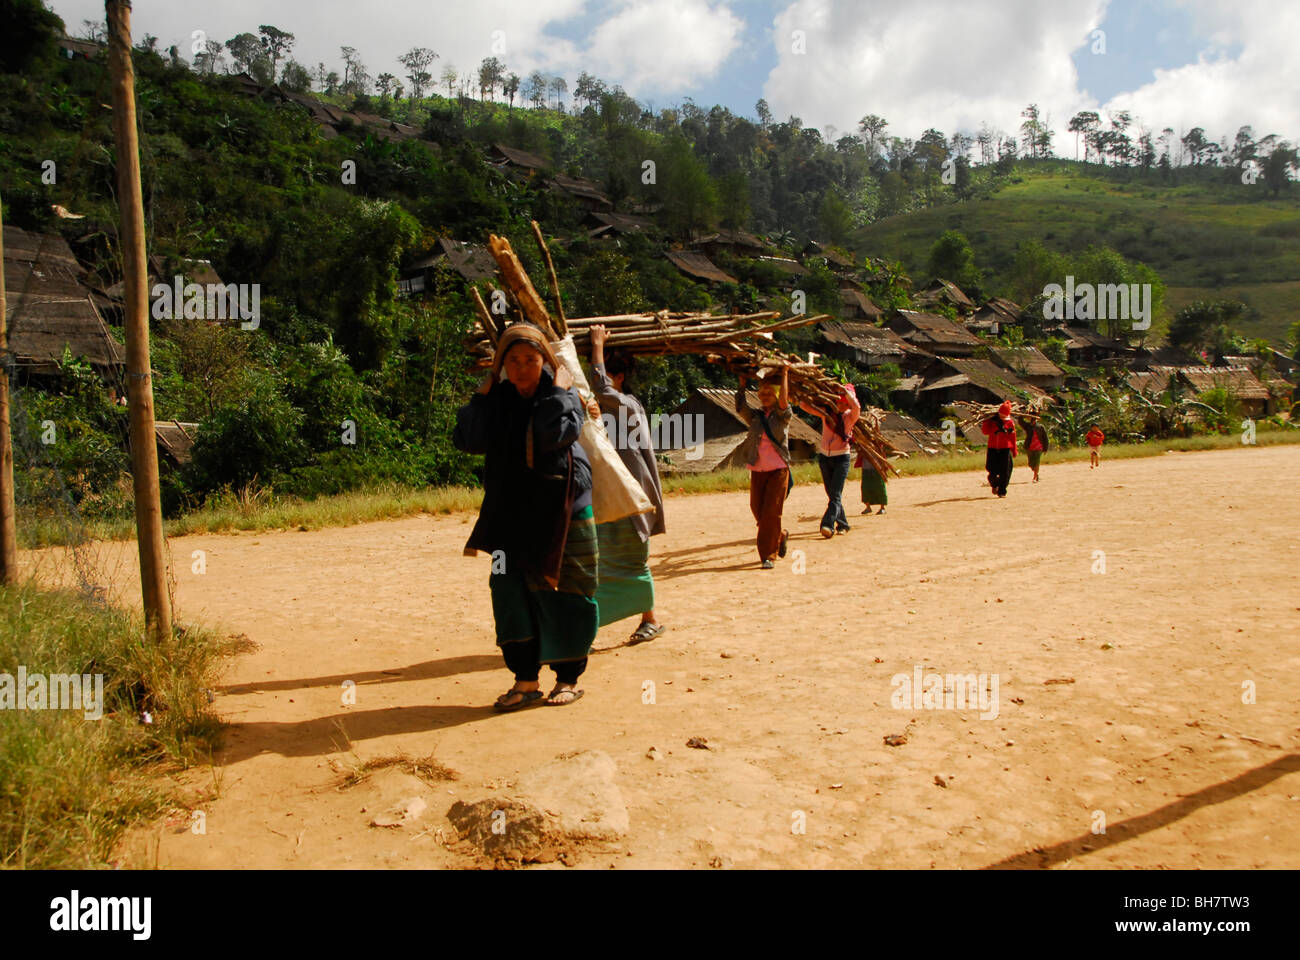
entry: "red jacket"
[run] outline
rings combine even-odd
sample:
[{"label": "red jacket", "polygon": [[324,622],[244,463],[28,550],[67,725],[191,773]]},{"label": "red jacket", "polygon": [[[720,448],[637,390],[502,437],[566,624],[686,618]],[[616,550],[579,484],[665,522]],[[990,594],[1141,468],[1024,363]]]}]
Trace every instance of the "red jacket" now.
[{"label": "red jacket", "polygon": [[991,417],[981,422],[981,429],[984,434],[989,437],[988,444],[989,449],[1010,449],[1014,457],[1017,453],[1016,430],[1014,422],[1010,420],[1000,420],[996,417]]},{"label": "red jacket", "polygon": [[1096,427],[1092,427],[1088,432],[1085,438],[1088,445],[1095,448],[1103,444],[1105,436],[1103,431]]}]

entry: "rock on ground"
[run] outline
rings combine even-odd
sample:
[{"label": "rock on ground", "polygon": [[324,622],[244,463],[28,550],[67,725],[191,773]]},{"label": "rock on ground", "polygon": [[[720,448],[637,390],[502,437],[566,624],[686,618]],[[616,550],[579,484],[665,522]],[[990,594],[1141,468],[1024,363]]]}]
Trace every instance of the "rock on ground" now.
[{"label": "rock on ground", "polygon": [[477,847],[490,859],[518,863],[550,862],[562,858],[574,845],[587,841],[613,841],[625,836],[630,826],[627,810],[615,779],[617,767],[611,757],[600,751],[588,751],[562,756],[519,778],[510,797],[486,798],[473,803],[455,802],[446,814],[463,838]]}]

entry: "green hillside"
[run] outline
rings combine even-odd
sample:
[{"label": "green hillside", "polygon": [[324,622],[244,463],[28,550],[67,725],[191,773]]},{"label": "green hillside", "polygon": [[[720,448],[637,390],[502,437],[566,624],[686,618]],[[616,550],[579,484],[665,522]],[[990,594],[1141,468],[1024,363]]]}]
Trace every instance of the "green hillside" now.
[{"label": "green hillside", "polygon": [[1198,298],[1223,295],[1242,299],[1261,315],[1243,324],[1243,333],[1283,344],[1288,324],[1300,318],[1300,197],[1267,198],[1264,185],[1220,184],[1154,185],[1110,181],[1097,167],[1055,161],[1042,167],[1024,164],[987,198],[896,215],[859,229],[852,240],[861,253],[902,261],[913,275],[924,274],[931,246],[944,230],[955,229],[967,235],[990,290],[1024,302],[1031,299],[1030,291],[1018,289],[1013,267],[1016,249],[1022,241],[1036,240],[1049,250],[1070,254],[1094,245],[1106,246],[1155,269],[1167,285],[1168,306],[1174,311]]}]

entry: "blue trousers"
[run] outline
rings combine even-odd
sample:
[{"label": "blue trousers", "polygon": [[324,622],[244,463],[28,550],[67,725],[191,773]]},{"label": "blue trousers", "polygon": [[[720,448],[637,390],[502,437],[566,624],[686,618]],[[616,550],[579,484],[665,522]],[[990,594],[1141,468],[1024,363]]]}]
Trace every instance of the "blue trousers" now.
[{"label": "blue trousers", "polygon": [[849,454],[835,456],[818,455],[818,461],[822,476],[824,488],[828,497],[828,505],[821,521],[821,527],[836,530],[848,530],[849,526],[842,501],[842,492],[851,469],[851,458]]}]

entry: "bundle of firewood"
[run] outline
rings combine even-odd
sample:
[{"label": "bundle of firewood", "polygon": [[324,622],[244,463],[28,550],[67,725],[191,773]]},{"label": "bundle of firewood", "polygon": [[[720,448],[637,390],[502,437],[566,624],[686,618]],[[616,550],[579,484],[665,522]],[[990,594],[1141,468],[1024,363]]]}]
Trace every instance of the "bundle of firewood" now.
[{"label": "bundle of firewood", "polygon": [[[820,367],[771,347],[772,333],[829,319],[824,315],[776,320],[777,312],[723,315],[661,311],[652,313],[569,319],[564,316],[555,270],[537,222],[533,222],[534,235],[546,266],[554,308],[553,314],[537,291],[507,239],[492,235],[487,246],[497,262],[501,287],[508,292],[512,316],[500,316],[489,310],[477,288],[471,288],[483,335],[469,344],[470,352],[479,356],[479,365],[489,365],[500,336],[511,320],[524,319],[541,328],[554,341],[571,336],[576,349],[585,353],[590,347],[590,327],[601,323],[609,329],[605,347],[640,354],[694,353],[741,375],[758,378],[789,368],[790,403],[803,401],[820,412],[835,413],[841,386]],[[896,472],[887,457],[895,452],[880,434],[878,418],[862,417],[855,426],[851,442],[883,477]]]},{"label": "bundle of firewood", "polygon": [[[1000,405],[990,404],[982,404],[966,401],[957,401],[948,406],[960,417],[959,428],[963,429],[980,423],[989,418],[998,416]],[[1040,419],[1043,414],[1043,409],[1049,401],[1043,397],[1035,397],[1027,401],[1011,401],[1011,417],[1016,418]]]}]

